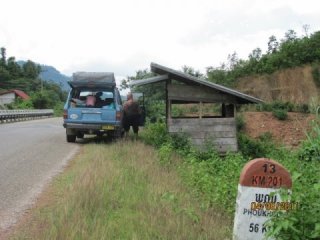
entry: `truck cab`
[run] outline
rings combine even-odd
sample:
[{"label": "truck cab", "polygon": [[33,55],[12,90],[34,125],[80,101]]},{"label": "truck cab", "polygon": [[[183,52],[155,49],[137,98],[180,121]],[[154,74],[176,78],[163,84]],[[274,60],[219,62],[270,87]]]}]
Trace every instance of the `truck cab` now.
[{"label": "truck cab", "polygon": [[66,138],[67,142],[75,142],[77,138],[83,138],[85,134],[94,134],[100,136],[106,134],[111,137],[116,138],[122,136],[123,132],[122,122],[123,112],[121,97],[116,85],[114,74],[107,72],[78,72],[73,74],[72,80],[69,83],[71,89],[64,107],[64,121],[63,125],[66,129]]}]

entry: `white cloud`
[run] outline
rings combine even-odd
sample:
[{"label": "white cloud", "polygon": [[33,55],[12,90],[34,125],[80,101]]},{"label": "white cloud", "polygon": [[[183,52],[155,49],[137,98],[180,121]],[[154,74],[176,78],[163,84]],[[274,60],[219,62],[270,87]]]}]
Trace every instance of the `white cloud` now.
[{"label": "white cloud", "polygon": [[82,70],[93,71],[114,71],[117,76],[127,76],[133,74],[136,70],[147,68],[152,61],[178,69],[183,65],[188,65],[203,71],[208,66],[216,66],[226,59],[227,55],[235,51],[242,57],[246,57],[256,46],[265,49],[269,36],[275,35],[280,39],[289,28],[301,32],[302,24],[309,24],[312,32],[319,30],[320,16],[316,0],[306,0],[302,2],[295,0],[274,0],[262,1],[244,0],[240,1],[234,0],[217,1],[209,0],[138,0],[134,1],[126,0],[31,0],[27,1],[19,0],[2,1],[2,9],[0,17],[0,45],[7,48],[8,55],[14,56],[18,59],[29,59],[44,64],[52,65],[61,71],[69,75],[73,72]]}]

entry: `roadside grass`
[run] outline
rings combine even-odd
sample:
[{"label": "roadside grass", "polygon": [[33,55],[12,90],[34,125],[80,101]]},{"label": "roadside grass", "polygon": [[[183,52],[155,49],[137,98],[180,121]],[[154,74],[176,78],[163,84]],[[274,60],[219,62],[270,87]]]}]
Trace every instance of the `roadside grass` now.
[{"label": "roadside grass", "polygon": [[[111,144],[88,144],[83,147],[83,153],[76,157],[65,171],[55,179],[46,196],[46,204],[41,204],[33,210],[29,220],[24,222],[12,236],[12,239],[220,239],[231,239],[232,220],[224,215],[224,209],[201,208],[201,204],[197,201],[182,182],[177,169],[161,164],[157,151],[139,141],[121,141]],[[178,156],[173,156],[172,161],[179,165],[182,161]]]}]

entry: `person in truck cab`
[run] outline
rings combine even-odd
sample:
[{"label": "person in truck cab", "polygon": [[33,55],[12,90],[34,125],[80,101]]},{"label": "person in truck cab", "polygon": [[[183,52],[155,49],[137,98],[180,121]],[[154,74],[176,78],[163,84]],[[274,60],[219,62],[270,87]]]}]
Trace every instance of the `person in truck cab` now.
[{"label": "person in truck cab", "polygon": [[139,105],[138,102],[135,101],[134,102],[132,93],[129,92],[127,96],[127,100],[124,105],[123,107],[124,111],[123,120],[123,125],[125,132],[125,136],[128,137],[130,127],[131,125],[136,138],[138,136],[139,126],[139,125],[141,110]]},{"label": "person in truck cab", "polygon": [[95,106],[96,98],[96,97],[92,95],[88,95],[86,99],[86,106],[89,107],[94,107]]},{"label": "person in truck cab", "polygon": [[101,92],[97,92],[95,95],[96,101],[95,103],[95,107],[100,108],[104,106],[105,104],[105,103],[102,99],[103,92],[99,91]]}]

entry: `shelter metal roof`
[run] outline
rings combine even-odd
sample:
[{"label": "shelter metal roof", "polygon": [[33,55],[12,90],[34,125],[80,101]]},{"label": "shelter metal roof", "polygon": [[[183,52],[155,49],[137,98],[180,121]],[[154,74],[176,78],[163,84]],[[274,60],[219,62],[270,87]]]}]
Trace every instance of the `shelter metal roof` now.
[{"label": "shelter metal roof", "polygon": [[169,80],[169,76],[166,74],[162,75],[161,75],[153,77],[140,80],[139,80],[134,81],[128,84],[131,86],[138,86],[154,83],[158,82],[163,81]]},{"label": "shelter metal roof", "polygon": [[246,94],[240,92],[208,81],[204,80],[198,78],[182,72],[178,71],[172,69],[155,63],[151,63],[151,71],[160,75],[158,76],[146,79],[138,80],[131,82],[129,86],[139,86],[168,80],[171,79],[177,80],[189,85],[202,85],[215,90],[234,96],[238,99],[240,104],[253,103],[263,103],[262,100]]}]

